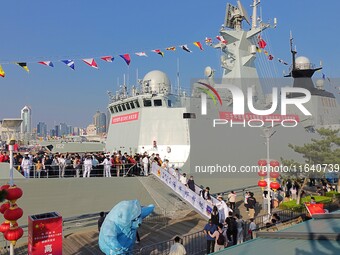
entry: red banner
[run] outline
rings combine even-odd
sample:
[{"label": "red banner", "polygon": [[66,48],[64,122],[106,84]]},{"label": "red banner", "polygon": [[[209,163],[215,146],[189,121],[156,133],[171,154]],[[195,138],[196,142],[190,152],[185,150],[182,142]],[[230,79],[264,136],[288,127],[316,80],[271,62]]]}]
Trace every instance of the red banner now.
[{"label": "red banner", "polygon": [[300,119],[298,115],[282,115],[278,114],[264,115],[256,115],[252,113],[246,113],[242,115],[235,115],[231,112],[219,112],[220,119],[224,119],[229,121],[238,122],[248,121],[252,120],[256,120],[266,122],[273,122],[273,123],[285,121],[289,122],[289,120],[295,120],[296,122],[300,122]]},{"label": "red banner", "polygon": [[28,255],[62,255],[62,241],[63,237],[62,230],[62,217],[58,213],[52,212],[54,213],[47,213],[38,215],[28,216]]},{"label": "red banner", "polygon": [[139,112],[134,112],[134,113],[122,115],[114,117],[112,117],[111,125],[112,124],[116,124],[120,123],[133,121],[138,120],[139,116]]}]

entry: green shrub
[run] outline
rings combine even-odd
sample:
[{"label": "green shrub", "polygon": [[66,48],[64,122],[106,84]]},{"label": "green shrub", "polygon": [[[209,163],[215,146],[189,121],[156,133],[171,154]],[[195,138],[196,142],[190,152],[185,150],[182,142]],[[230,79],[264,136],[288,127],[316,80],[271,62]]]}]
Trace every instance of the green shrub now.
[{"label": "green shrub", "polygon": [[335,191],[329,191],[331,192],[326,192],[325,196],[328,197],[332,197],[332,199],[335,195],[336,198],[340,198],[340,193]]},{"label": "green shrub", "polygon": [[[285,202],[282,202],[279,207],[281,209],[289,209],[295,211],[300,211],[305,207],[304,204],[306,202],[310,202],[311,198],[311,196],[308,196],[301,199],[301,204],[296,204],[296,200],[289,201]],[[320,196],[314,196],[316,202],[326,204],[331,202],[332,201],[332,197]]]}]

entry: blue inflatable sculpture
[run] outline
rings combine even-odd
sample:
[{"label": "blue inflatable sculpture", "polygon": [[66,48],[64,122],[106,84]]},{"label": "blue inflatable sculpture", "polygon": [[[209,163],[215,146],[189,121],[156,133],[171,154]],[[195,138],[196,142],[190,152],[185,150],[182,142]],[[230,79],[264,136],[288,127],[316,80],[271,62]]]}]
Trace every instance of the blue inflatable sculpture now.
[{"label": "blue inflatable sculpture", "polygon": [[112,208],[108,215],[106,216],[101,228],[99,236],[99,246],[102,252],[103,252],[107,255],[129,254],[133,247],[135,243],[136,239],[136,234],[137,228],[142,224],[142,219],[146,217],[154,211],[154,205],[150,205],[146,207],[141,207],[139,200],[132,200],[130,201],[122,201]]}]

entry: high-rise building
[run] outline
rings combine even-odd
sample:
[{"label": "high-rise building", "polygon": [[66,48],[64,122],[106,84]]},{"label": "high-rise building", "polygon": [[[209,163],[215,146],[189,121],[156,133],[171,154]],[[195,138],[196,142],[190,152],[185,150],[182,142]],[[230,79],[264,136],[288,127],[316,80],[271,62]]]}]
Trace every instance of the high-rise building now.
[{"label": "high-rise building", "polygon": [[47,135],[47,127],[46,123],[42,122],[39,122],[37,125],[37,135],[40,137],[46,137]]},{"label": "high-rise building", "polygon": [[106,133],[106,129],[107,125],[106,120],[106,114],[99,111],[97,111],[93,118],[93,123],[96,128],[97,134],[99,135],[105,133]]},{"label": "high-rise building", "polygon": [[32,123],[31,108],[27,106],[25,106],[21,111],[21,118],[23,121],[21,125],[21,133],[24,134],[30,134],[32,131]]}]

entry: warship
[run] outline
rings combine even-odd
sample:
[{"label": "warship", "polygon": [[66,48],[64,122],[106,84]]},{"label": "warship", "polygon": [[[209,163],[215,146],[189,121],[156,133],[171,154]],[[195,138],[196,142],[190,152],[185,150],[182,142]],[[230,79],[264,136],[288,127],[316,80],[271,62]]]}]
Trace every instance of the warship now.
[{"label": "warship", "polygon": [[[210,132],[213,120],[217,118],[237,121],[248,119],[250,112],[247,106],[243,116],[233,116],[233,107],[236,103],[232,94],[221,90],[221,84],[233,83],[236,87],[246,94],[250,87],[253,91],[253,108],[267,110],[272,108],[274,102],[272,94],[265,94],[262,83],[265,79],[259,78],[255,61],[261,49],[262,34],[267,28],[276,27],[276,19],[270,24],[263,23],[257,13],[261,1],[253,0],[251,20],[241,2],[237,0],[237,5],[227,4],[224,24],[220,30],[219,43],[211,46],[221,53],[220,62],[224,72],[220,79],[214,78],[214,71],[211,67],[207,66],[204,71],[206,78],[193,81],[191,93],[172,93],[170,79],[164,72],[157,70],[147,73],[138,86],[132,87],[130,92],[125,85],[115,95],[111,94],[108,109],[111,114],[106,144],[106,151],[111,152],[121,150],[132,154],[145,152],[152,153],[158,153],[162,159],[168,159],[170,163],[192,173],[195,166],[209,163],[213,164],[214,158],[222,158],[223,164],[235,166],[248,165],[256,165],[259,158],[267,158],[264,136],[270,137],[271,148],[270,159],[290,158],[301,159],[289,148],[288,144],[302,145],[318,137],[316,130],[322,127],[336,129],[340,127],[340,107],[335,95],[325,90],[322,80],[317,82],[315,87],[312,77],[315,72],[321,69],[315,67],[307,57],[298,56],[291,39],[292,64],[287,77],[292,77],[293,81],[287,78],[273,79],[271,86],[297,88],[302,88],[310,92],[310,100],[304,105],[311,115],[307,116],[296,107],[292,105],[287,105],[286,114],[281,114],[280,107],[270,115],[279,119],[272,126],[268,127],[268,122],[261,115],[262,128],[238,127],[217,127]],[[202,90],[206,92],[215,92],[223,108],[216,111],[216,99],[210,96],[207,100],[207,106],[209,114],[201,115],[201,108]],[[296,123],[295,128],[286,128],[280,125],[287,116]],[[287,98],[294,99],[302,99],[301,93],[287,93]],[[222,146],[216,148],[216,142],[225,141]],[[197,85],[202,84],[206,87],[197,89]],[[218,154],[211,158],[210,154]]]}]

